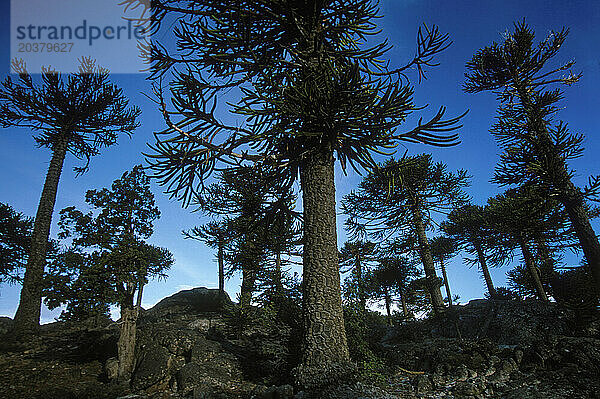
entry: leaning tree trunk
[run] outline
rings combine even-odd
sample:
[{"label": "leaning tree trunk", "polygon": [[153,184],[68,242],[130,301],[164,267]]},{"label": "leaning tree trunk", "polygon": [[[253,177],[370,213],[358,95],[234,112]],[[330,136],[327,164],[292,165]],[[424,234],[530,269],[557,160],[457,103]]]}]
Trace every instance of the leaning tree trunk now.
[{"label": "leaning tree trunk", "polygon": [[574,230],[578,238],[593,278],[596,289],[596,294],[600,299],[600,243],[590,223],[588,214],[585,209],[583,200],[579,191],[570,180],[568,181],[565,195],[562,195],[560,199],[566,210]]},{"label": "leaning tree trunk", "polygon": [[221,295],[225,293],[224,287],[225,283],[224,260],[224,254],[223,243],[219,241],[218,246],[218,251],[217,255],[218,261],[218,280],[219,292]]},{"label": "leaning tree trunk", "polygon": [[440,259],[440,265],[444,282],[446,292],[448,300],[448,304],[450,308],[453,306],[451,293],[448,279],[445,265],[443,259]]},{"label": "leaning tree trunk", "polygon": [[17,337],[29,333],[33,333],[38,330],[42,303],[43,276],[46,263],[46,253],[57,190],[68,145],[67,140],[62,140],[53,147],[53,153],[47,173],[42,193],[37,210],[31,241],[31,245],[24,276],[19,305],[14,318],[14,333]]},{"label": "leaning tree trunk", "polygon": [[415,207],[413,211],[413,220],[417,236],[419,247],[419,254],[422,261],[427,282],[427,287],[433,309],[435,314],[442,312],[445,308],[433,260],[429,243],[425,231],[423,221],[423,217],[418,207]]},{"label": "leaning tree trunk", "polygon": [[474,243],[474,245],[477,255],[481,270],[487,287],[488,293],[491,299],[495,299],[497,297],[497,293],[495,289],[487,263],[486,257],[480,243]]},{"label": "leaning tree trunk", "polygon": [[592,275],[597,297],[600,298],[600,243],[591,225],[585,206],[585,202],[580,189],[573,183],[565,160],[557,155],[554,151],[555,146],[549,134],[546,121],[541,118],[539,113],[533,112],[531,93],[528,89],[527,82],[515,81],[515,85],[524,108],[530,112],[527,118],[530,129],[539,134],[543,144],[537,148],[545,149],[535,155],[544,160],[548,165],[552,165],[552,170],[546,170],[539,178],[555,186],[558,190],[558,199],[564,206],[581,246]]},{"label": "leaning tree trunk", "polygon": [[297,378],[300,385],[310,390],[331,383],[344,375],[349,369],[349,355],[344,324],[337,248],[334,161],[332,149],[327,151],[309,153],[301,164],[300,173],[303,202],[304,231],[303,270],[303,309],[304,333],[302,365],[298,368]]},{"label": "leaning tree trunk", "polygon": [[520,245],[526,266],[535,287],[536,293],[539,299],[543,301],[547,302],[548,300],[546,293],[541,281],[537,267],[535,265],[533,256],[528,246],[524,240],[520,240]]}]

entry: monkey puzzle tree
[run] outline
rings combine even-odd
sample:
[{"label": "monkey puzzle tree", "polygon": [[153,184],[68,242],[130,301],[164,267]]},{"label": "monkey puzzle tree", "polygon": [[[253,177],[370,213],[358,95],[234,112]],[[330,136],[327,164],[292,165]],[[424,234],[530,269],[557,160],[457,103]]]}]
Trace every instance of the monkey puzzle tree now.
[{"label": "monkey puzzle tree", "polygon": [[4,282],[15,283],[20,281],[19,271],[25,266],[31,240],[31,233],[33,226],[33,220],[16,211],[10,206],[4,203],[0,203],[0,283]]},{"label": "monkey puzzle tree", "polygon": [[600,179],[596,177],[589,178],[589,185],[583,189],[576,186],[572,180],[574,173],[567,161],[580,157],[583,152],[583,135],[570,133],[565,122],[555,122],[555,115],[560,108],[556,105],[562,98],[561,88],[550,88],[559,85],[570,85],[578,81],[581,75],[565,74],[574,64],[574,60],[556,67],[546,68],[546,63],[556,55],[567,37],[568,29],[552,33],[544,40],[536,45],[534,32],[523,22],[515,24],[514,31],[508,34],[502,44],[495,43],[478,51],[467,65],[469,71],[464,88],[465,92],[475,93],[486,90],[495,92],[500,103],[497,122],[490,130],[503,148],[500,162],[496,169],[494,180],[502,185],[534,183],[546,188],[548,195],[555,196],[565,209],[582,248],[596,286],[597,294],[600,295],[600,243],[590,223],[585,200],[596,196],[600,189]]},{"label": "monkey puzzle tree", "polygon": [[[445,108],[441,107],[432,119],[404,132],[396,131],[408,115],[419,109],[413,102],[413,89],[403,74],[414,66],[422,77],[424,68],[435,65],[432,57],[450,44],[447,35],[440,34],[437,28],[419,30],[417,55],[406,65],[392,70],[383,59],[390,46],[385,41],[376,45],[366,38],[379,32],[374,22],[378,16],[377,3],[371,0],[342,1],[338,0],[193,1],[165,0],[150,3],[154,14],[150,22],[156,30],[170,29],[176,19],[177,27],[173,29],[178,51],[171,55],[166,47],[156,43],[146,49],[155,77],[164,78],[171,71],[170,93],[173,109],[168,109],[160,87],[155,88],[168,128],[159,134],[149,161],[163,183],[170,186],[170,193],[185,203],[202,188],[202,182],[220,163],[265,163],[280,169],[291,180],[299,171],[303,200],[304,239],[303,260],[304,318],[305,328],[303,365],[299,370],[299,382],[306,387],[316,387],[341,373],[349,359],[344,330],[337,258],[334,165],[337,156],[342,166],[373,167],[372,153],[387,149],[402,140],[437,145],[452,145],[457,137],[446,133],[457,127],[458,118],[443,120]],[[217,99],[227,92],[228,110],[238,121],[230,122],[218,112]],[[128,0],[127,6],[140,2]]]},{"label": "monkey puzzle tree", "polygon": [[422,154],[417,156],[403,158],[399,160],[390,160],[368,174],[359,185],[358,190],[347,195],[343,201],[343,210],[350,218],[347,223],[350,231],[366,230],[375,238],[400,234],[416,237],[418,247],[417,249],[423,265],[426,277],[426,286],[429,293],[434,312],[440,312],[445,307],[440,289],[440,281],[436,274],[429,241],[426,234],[427,229],[431,227],[433,222],[432,215],[436,213],[445,213],[465,202],[467,198],[462,189],[468,185],[468,175],[460,169],[457,173],[448,172],[446,166],[441,163],[434,163],[430,155]]},{"label": "monkey puzzle tree", "polygon": [[[60,238],[73,238],[73,245],[81,250],[94,251],[94,265],[103,269],[109,280],[106,284],[112,284],[116,298],[121,310],[121,331],[118,344],[119,352],[119,378],[127,380],[133,370],[136,325],[143,289],[149,278],[156,277],[166,277],[165,273],[173,263],[172,255],[168,250],[147,244],[145,240],[153,234],[153,222],[160,217],[160,213],[154,202],[154,196],[150,190],[150,181],[139,164],[130,171],[124,173],[121,178],[114,181],[110,189],[90,190],[86,193],[86,202],[95,210],[85,214],[73,207],[62,209],[59,225],[61,229]],[[134,299],[137,293],[137,306],[134,306]]]},{"label": "monkey puzzle tree", "polygon": [[369,264],[374,261],[376,250],[375,244],[369,241],[357,240],[355,241],[346,241],[340,251],[339,258],[339,265],[343,272],[347,272],[351,271],[352,275],[350,279],[355,292],[360,308],[364,312],[366,309],[367,294],[365,288],[365,277],[369,270]]},{"label": "monkey puzzle tree", "polygon": [[439,263],[443,278],[449,305],[450,307],[453,305],[449,282],[446,270],[446,261],[454,257],[459,249],[455,240],[451,238],[443,236],[438,236],[430,239],[431,252],[433,260]]},{"label": "monkey puzzle tree", "polygon": [[545,191],[537,186],[523,186],[518,189],[511,189],[488,200],[491,230],[496,237],[498,243],[509,251],[520,248],[525,266],[534,284],[538,298],[544,301],[548,300],[547,295],[541,280],[539,267],[541,263],[536,261],[532,247],[536,242],[543,242],[547,243],[564,241],[570,238],[566,216],[555,199],[545,196]]},{"label": "monkey puzzle tree", "polygon": [[378,298],[383,298],[385,305],[389,323],[391,324],[391,306],[393,301],[399,298],[401,304],[403,315],[406,319],[409,315],[409,310],[408,306],[412,299],[411,282],[420,277],[420,273],[415,263],[402,256],[394,255],[385,256],[379,260],[377,265],[368,276],[370,290],[373,297]]},{"label": "monkey puzzle tree", "polygon": [[220,221],[215,221],[213,220],[201,226],[197,226],[188,231],[183,231],[183,237],[202,241],[212,248],[217,248],[218,276],[218,288],[221,294],[225,292],[224,288],[225,284],[225,248],[231,233],[228,229],[226,220]]},{"label": "monkey puzzle tree", "polygon": [[18,80],[8,77],[0,86],[0,127],[26,127],[35,132],[34,138],[38,146],[51,149],[52,154],[36,215],[19,304],[14,320],[14,330],[17,335],[38,330],[42,296],[42,282],[46,260],[46,251],[58,185],[67,152],[86,161],[85,166],[74,169],[80,174],[88,168],[90,158],[98,154],[101,148],[115,144],[120,133],[131,134],[138,125],[136,120],[140,112],[137,107],[128,107],[128,102],[120,89],[110,82],[108,71],[96,65],[94,60],[83,58],[78,73],[64,77],[49,69],[43,71],[40,82],[36,82],[27,71],[22,61],[15,61],[12,66],[19,74]]},{"label": "monkey puzzle tree", "polygon": [[502,252],[501,248],[498,244],[493,242],[493,236],[490,229],[489,213],[486,207],[468,204],[451,211],[446,221],[441,224],[442,230],[456,241],[459,246],[470,254],[476,256],[475,261],[479,263],[480,269],[487,287],[488,294],[491,299],[496,298],[496,291],[488,267],[490,261],[494,264],[501,264],[506,257]]}]

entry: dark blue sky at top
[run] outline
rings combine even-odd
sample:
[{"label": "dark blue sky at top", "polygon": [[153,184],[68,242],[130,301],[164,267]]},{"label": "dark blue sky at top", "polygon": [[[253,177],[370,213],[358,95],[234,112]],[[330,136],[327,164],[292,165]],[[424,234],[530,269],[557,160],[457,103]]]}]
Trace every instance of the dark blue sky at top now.
[{"label": "dark blue sky at top", "polygon": [[[478,49],[502,38],[501,34],[525,17],[540,39],[564,26],[570,28],[569,38],[555,59],[562,62],[572,59],[577,61],[573,71],[584,73],[580,83],[566,89],[559,118],[569,123],[571,130],[585,134],[587,149],[583,157],[571,163],[577,171],[576,182],[584,186],[588,175],[600,173],[600,159],[595,154],[600,145],[598,115],[600,111],[597,95],[600,90],[600,57],[598,53],[600,34],[600,4],[596,1],[470,1],[382,0],[380,25],[386,38],[395,46],[388,55],[392,64],[401,65],[414,55],[416,31],[422,22],[439,25],[440,31],[450,33],[453,45],[437,58],[440,66],[428,71],[428,79],[415,87],[415,100],[418,105],[431,104],[421,115],[425,118],[432,116],[440,105],[446,105],[448,116],[455,116],[469,109],[460,131],[461,145],[447,149],[439,149],[410,143],[398,151],[412,154],[431,152],[435,160],[445,162],[450,170],[466,169],[473,178],[468,191],[475,203],[481,204],[502,190],[489,182],[498,158],[498,149],[488,130],[494,119],[497,103],[492,93],[468,94],[461,92],[466,63]],[[143,161],[142,151],[147,151],[146,143],[153,141],[152,132],[162,129],[164,124],[154,104],[142,94],[151,92],[143,75],[115,75],[113,80],[122,87],[132,103],[142,108],[142,125],[131,139],[123,137],[117,145],[105,150],[92,160],[90,172],[76,179],[71,167],[79,165],[78,160],[67,158],[57,196],[56,211],[72,205],[85,209],[84,196],[87,189],[107,187],[126,170]],[[153,189],[163,216],[156,224],[152,243],[169,248],[175,254],[176,262],[167,281],[152,282],[144,292],[144,306],[152,305],[163,297],[184,288],[199,286],[215,287],[217,280],[213,252],[200,243],[182,239],[181,231],[207,220],[200,215],[181,208],[180,204],[167,198],[155,183]],[[0,201],[8,203],[21,212],[34,216],[50,157],[49,149],[37,149],[28,129],[0,129]],[[464,266],[462,256],[458,256],[449,264],[449,277],[454,293],[461,296],[462,301],[483,296],[484,286],[475,268]],[[0,0],[0,78],[4,79],[9,70],[9,0]],[[0,315],[12,316],[17,306],[19,287],[2,285],[0,289]],[[360,177],[349,171],[345,177],[338,168],[336,178],[338,201],[358,184]],[[504,285],[507,267],[491,272],[497,285]],[[239,279],[235,277],[226,284],[232,296],[238,291]],[[339,244],[345,241],[342,215],[338,218]],[[47,321],[58,314],[44,311],[42,320]],[[57,236],[56,216],[50,234]],[[416,121],[411,118],[404,127],[408,130]],[[576,256],[566,257],[571,262],[577,262]]]}]

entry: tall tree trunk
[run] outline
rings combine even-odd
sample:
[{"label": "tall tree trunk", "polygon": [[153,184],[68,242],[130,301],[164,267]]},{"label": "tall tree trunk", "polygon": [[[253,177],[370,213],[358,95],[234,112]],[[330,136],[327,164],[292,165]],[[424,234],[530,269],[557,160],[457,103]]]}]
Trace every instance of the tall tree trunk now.
[{"label": "tall tree trunk", "polygon": [[445,308],[433,260],[429,243],[425,231],[422,214],[418,206],[413,209],[413,220],[417,236],[419,247],[419,252],[424,268],[425,274],[427,281],[427,287],[433,309],[435,314],[442,312]]},{"label": "tall tree trunk", "polygon": [[250,267],[244,267],[242,270],[242,279],[240,295],[240,306],[243,312],[244,311],[250,308],[253,294],[255,289],[256,275],[255,270]]},{"label": "tall tree trunk", "polygon": [[18,337],[28,333],[36,333],[39,327],[42,299],[42,283],[46,261],[46,253],[52,219],[56,198],[58,186],[68,146],[67,140],[62,140],[53,147],[53,153],[47,173],[36,215],[31,241],[31,245],[24,276],[23,285],[20,295],[20,302],[14,318],[14,334]]},{"label": "tall tree trunk", "polygon": [[218,276],[219,282],[218,280],[220,294],[223,294],[225,292],[224,287],[225,283],[224,260],[224,252],[223,243],[219,241],[218,246],[218,251],[217,255],[218,259]]},{"label": "tall tree trunk", "polygon": [[136,303],[136,306],[138,309],[141,308],[144,284],[140,282],[138,288]]},{"label": "tall tree trunk", "polygon": [[139,311],[138,307],[133,308],[126,306],[121,306],[121,312],[120,333],[118,343],[118,379],[121,381],[129,381],[135,365],[135,353],[137,321]]},{"label": "tall tree trunk", "polygon": [[548,299],[543,286],[541,282],[539,274],[536,266],[534,260],[533,256],[528,246],[524,240],[520,240],[520,245],[526,266],[529,273],[533,281],[538,298],[543,301],[547,302]]},{"label": "tall tree trunk", "polygon": [[409,315],[408,308],[406,300],[405,292],[402,288],[400,291],[401,303],[402,308],[404,317],[407,318],[408,318]]},{"label": "tall tree trunk", "polygon": [[448,302],[449,307],[453,306],[451,293],[449,283],[445,266],[444,261],[443,259],[440,259],[440,263],[442,274],[444,281]]},{"label": "tall tree trunk", "polygon": [[487,261],[484,251],[479,243],[474,243],[474,245],[477,255],[481,270],[487,287],[488,293],[491,299],[495,299],[497,296],[497,294],[488,268]]},{"label": "tall tree trunk", "polygon": [[310,390],[331,383],[349,371],[349,355],[344,325],[337,246],[334,165],[333,153],[331,149],[327,151],[309,153],[301,164],[300,171],[303,202],[304,224],[303,277],[303,310],[304,332],[302,365],[298,368],[297,378],[300,385]]},{"label": "tall tree trunk", "polygon": [[387,320],[389,325],[392,325],[391,310],[391,297],[387,288],[384,288],[384,298],[387,316]]},{"label": "tall tree trunk", "polygon": [[588,214],[585,209],[585,202],[580,189],[573,183],[565,160],[557,155],[553,150],[555,146],[548,131],[547,123],[533,110],[531,94],[525,81],[515,81],[515,85],[524,108],[528,110],[527,121],[530,129],[541,137],[543,145],[537,147],[543,150],[535,155],[539,158],[547,160],[547,164],[553,165],[554,170],[547,170],[539,178],[555,186],[558,190],[558,198],[565,208],[578,239],[589,267],[596,290],[596,295],[600,299],[600,243],[591,225]]}]

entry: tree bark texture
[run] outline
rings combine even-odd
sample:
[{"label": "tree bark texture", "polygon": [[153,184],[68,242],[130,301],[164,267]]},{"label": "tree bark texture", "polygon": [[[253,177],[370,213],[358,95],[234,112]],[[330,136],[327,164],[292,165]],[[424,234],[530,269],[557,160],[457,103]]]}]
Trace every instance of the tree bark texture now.
[{"label": "tree bark texture", "polygon": [[309,153],[300,166],[300,174],[303,199],[304,225],[303,276],[303,308],[304,334],[302,363],[297,372],[297,378],[300,385],[310,390],[333,382],[349,371],[349,355],[344,325],[337,246],[334,165],[333,152],[329,151]]},{"label": "tree bark texture", "polygon": [[45,180],[35,219],[31,242],[31,247],[26,266],[22,289],[20,295],[20,302],[14,318],[14,335],[19,336],[25,334],[38,332],[42,300],[42,282],[46,261],[46,251],[59,182],[68,146],[68,141],[60,141],[53,148],[53,153]]},{"label": "tree bark texture", "polygon": [[135,360],[136,331],[139,308],[134,308],[122,307],[121,312],[121,316],[120,333],[118,343],[118,379],[121,381],[129,381],[134,368]]},{"label": "tree bark texture", "polygon": [[427,282],[427,287],[433,309],[435,314],[442,312],[445,308],[439,284],[431,251],[428,239],[425,232],[425,228],[423,222],[423,217],[418,207],[415,207],[413,213],[413,219],[419,246],[419,254],[422,261]]},{"label": "tree bark texture", "polygon": [[481,270],[487,287],[488,293],[491,299],[497,298],[497,293],[495,289],[487,263],[486,257],[484,251],[479,243],[475,243],[474,245],[477,255]]},{"label": "tree bark texture", "polygon": [[539,299],[548,303],[548,299],[544,288],[541,282],[537,267],[536,267],[533,256],[527,244],[521,239],[520,245],[526,266],[532,280],[533,280],[537,295]]}]

